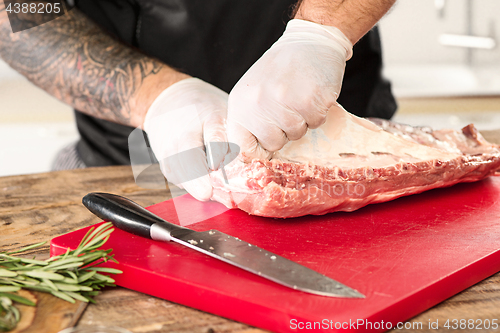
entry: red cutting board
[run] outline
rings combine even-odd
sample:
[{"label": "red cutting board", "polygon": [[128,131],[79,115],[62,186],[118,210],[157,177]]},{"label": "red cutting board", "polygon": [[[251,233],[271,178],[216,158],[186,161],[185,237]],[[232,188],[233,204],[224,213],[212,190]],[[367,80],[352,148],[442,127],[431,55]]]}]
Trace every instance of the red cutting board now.
[{"label": "red cutting board", "polygon": [[[190,228],[201,231],[213,228],[237,237],[316,270],[353,288],[366,295],[366,299],[343,299],[312,295],[289,289],[227,264],[174,243],[162,243],[138,237],[116,229],[105,246],[113,249],[120,264],[112,266],[124,270],[123,274],[116,276],[116,283],[122,286],[265,329],[278,332],[296,332],[317,321],[316,330],[334,330],[340,326],[355,331],[371,330],[383,331],[423,311],[500,270],[500,178],[490,178],[480,182],[459,185],[402,198],[383,204],[371,205],[352,213],[334,213],[323,216],[309,216],[285,220],[251,216],[240,210],[226,211],[219,203],[201,203],[187,195],[149,207],[151,211],[172,222],[177,223],[176,208],[183,223],[188,217],[201,222],[190,224]],[[83,229],[51,240],[51,255],[61,254],[66,247],[75,247],[87,231]]]}]

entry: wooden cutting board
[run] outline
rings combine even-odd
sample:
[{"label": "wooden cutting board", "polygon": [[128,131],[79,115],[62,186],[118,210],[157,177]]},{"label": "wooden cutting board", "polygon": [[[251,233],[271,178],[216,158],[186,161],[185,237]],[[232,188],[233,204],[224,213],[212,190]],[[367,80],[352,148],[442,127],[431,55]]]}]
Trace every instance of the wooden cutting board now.
[{"label": "wooden cutting board", "polygon": [[9,331],[9,333],[56,333],[66,328],[74,326],[84,311],[88,303],[77,301],[73,304],[47,293],[33,291],[21,290],[18,294],[37,303],[35,307],[18,304],[15,305],[19,310],[21,314],[21,319],[14,330]]},{"label": "wooden cutting board", "polygon": [[[323,216],[309,216],[287,220],[255,217],[238,210],[227,211],[218,203],[201,203],[187,195],[151,206],[151,211],[172,222],[185,224],[189,221],[201,221],[188,226],[199,231],[213,228],[232,235],[307,266],[360,291],[366,295],[366,299],[345,299],[316,296],[289,289],[174,243],[162,243],[141,238],[116,229],[105,247],[114,249],[119,264],[112,266],[124,270],[123,274],[115,277],[118,285],[276,332],[294,332],[311,325],[326,331],[341,327],[356,331],[370,330],[383,331],[419,313],[500,270],[500,178],[490,178],[480,182],[456,185],[450,188],[434,190],[382,204],[372,205],[351,213],[334,213]],[[57,255],[67,247],[75,247],[87,231],[83,229],[51,240],[51,255]]]}]

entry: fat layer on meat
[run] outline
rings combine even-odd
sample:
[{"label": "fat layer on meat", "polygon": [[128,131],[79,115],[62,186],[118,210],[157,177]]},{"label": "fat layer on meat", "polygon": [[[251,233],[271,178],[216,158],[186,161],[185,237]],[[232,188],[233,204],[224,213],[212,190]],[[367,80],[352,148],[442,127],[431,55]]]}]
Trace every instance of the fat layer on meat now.
[{"label": "fat layer on meat", "polygon": [[495,173],[500,167],[500,147],[487,142],[472,125],[465,126],[462,131],[446,130],[433,130],[427,127],[414,127],[376,118],[367,120],[354,116],[338,106],[329,110],[327,122],[317,129],[310,130],[301,140],[290,142],[270,160],[255,160],[246,164],[236,159],[218,171],[211,173],[211,178],[214,185],[212,200],[220,202],[230,208],[239,208],[253,215],[287,218],[311,214],[320,215],[337,211],[353,211],[371,203],[378,203],[436,188],[450,186],[460,182],[478,181]]}]

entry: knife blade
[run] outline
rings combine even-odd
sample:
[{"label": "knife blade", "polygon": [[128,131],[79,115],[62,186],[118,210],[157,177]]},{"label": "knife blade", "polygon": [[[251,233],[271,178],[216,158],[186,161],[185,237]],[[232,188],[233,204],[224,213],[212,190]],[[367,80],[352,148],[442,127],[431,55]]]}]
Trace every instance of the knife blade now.
[{"label": "knife blade", "polygon": [[90,193],[82,198],[83,205],[97,216],[105,220],[111,221],[115,227],[136,235],[159,241],[172,241],[253,273],[287,287],[312,294],[333,297],[356,298],[364,298],[364,295],[349,287],[322,274],[283,257],[232,236],[213,229],[201,232],[196,231],[168,222],[127,198],[107,193]]}]

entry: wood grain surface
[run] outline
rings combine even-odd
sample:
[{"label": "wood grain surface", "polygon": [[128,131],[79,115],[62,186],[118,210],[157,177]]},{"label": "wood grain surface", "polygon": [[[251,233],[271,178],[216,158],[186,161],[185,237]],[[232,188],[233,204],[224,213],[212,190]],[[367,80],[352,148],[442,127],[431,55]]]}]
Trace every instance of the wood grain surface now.
[{"label": "wood grain surface", "polygon": [[[136,186],[130,167],[109,167],[5,177],[0,178],[0,251],[14,250],[33,243],[44,241],[71,231],[100,222],[81,203],[81,197],[90,192],[101,191],[124,195],[144,206],[148,206],[170,198],[170,192],[166,189],[149,190]],[[255,333],[264,331],[239,323],[160,299],[117,287],[108,289],[96,297],[97,304],[89,304],[78,321],[77,326],[105,325],[123,327],[135,333],[144,332],[162,333],[167,332],[222,332]],[[408,321],[406,325],[413,329],[397,329],[396,332],[433,332],[472,331],[467,328],[454,330],[452,320],[475,320],[475,325],[483,332],[500,332],[500,328],[494,329],[479,325],[479,320],[500,321],[500,273],[485,280]],[[38,311],[32,321],[46,323],[39,327],[49,327],[50,322],[54,320],[50,313],[58,311],[57,316],[68,319],[64,324],[68,326],[79,317],[79,307],[72,307],[70,303],[56,301],[59,305],[46,305],[47,311]],[[491,131],[483,133],[489,141],[500,143],[500,131]],[[48,244],[39,250],[33,252],[40,260],[48,257]],[[22,330],[18,332],[30,332],[57,333],[60,328],[53,327],[44,331]],[[438,320],[438,329],[428,326]],[[444,327],[446,320],[450,320],[451,329]],[[388,283],[398,283],[398,281],[388,281]]]},{"label": "wood grain surface", "polygon": [[16,328],[10,333],[45,333],[58,332],[65,328],[75,326],[88,304],[83,302],[70,303],[46,293],[26,291],[23,290],[19,293],[37,303],[36,307],[20,305],[18,307],[22,314],[21,319]]},{"label": "wood grain surface", "polygon": [[[146,207],[170,198],[170,192],[166,188],[153,190],[141,188],[135,184],[131,168],[126,166],[116,167],[93,168],[28,175],[0,177],[0,251],[7,251],[19,249],[27,245],[49,240],[58,236],[101,221],[91,213],[81,204],[82,197],[89,192],[107,192],[125,196]],[[106,325],[126,328],[134,332],[227,332],[250,333],[261,331],[242,324],[173,303],[121,288],[110,288],[96,298],[97,304],[90,303],[78,322],[78,326]],[[71,321],[66,319],[79,316],[80,302],[77,307],[49,295],[43,295],[53,300],[52,304],[43,303],[47,311],[40,311],[35,314],[31,327],[18,331],[25,333],[57,333],[62,327],[72,325]],[[36,255],[37,259],[45,259],[49,257],[49,244],[28,254]],[[32,309],[23,308],[23,313],[30,317]],[[56,321],[66,324],[60,327],[52,324]],[[44,331],[39,331],[36,327],[44,327]],[[44,322],[41,326],[33,326]]]}]

